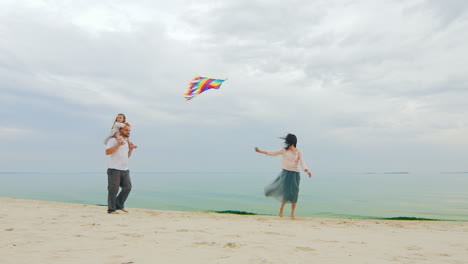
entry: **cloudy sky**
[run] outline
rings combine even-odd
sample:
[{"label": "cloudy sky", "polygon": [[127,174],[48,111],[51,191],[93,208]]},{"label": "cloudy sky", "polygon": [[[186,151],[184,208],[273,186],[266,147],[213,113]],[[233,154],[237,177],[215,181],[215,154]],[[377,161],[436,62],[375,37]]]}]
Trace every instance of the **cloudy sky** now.
[{"label": "cloudy sky", "polygon": [[[219,171],[278,170],[280,159],[267,157],[252,152],[255,146],[269,150],[282,148],[280,137],[289,132],[296,134],[307,161],[313,171],[468,171],[468,33],[468,2],[464,0],[296,0],[286,1],[268,0],[129,1],[109,0],[0,0],[0,111],[3,120],[0,124],[0,171],[105,171],[107,161],[102,140],[108,132],[117,113],[124,112],[132,126],[132,139],[139,147],[132,158],[131,169],[139,171]],[[219,90],[209,91],[188,102],[182,98],[188,82],[197,75],[228,79]]]}]

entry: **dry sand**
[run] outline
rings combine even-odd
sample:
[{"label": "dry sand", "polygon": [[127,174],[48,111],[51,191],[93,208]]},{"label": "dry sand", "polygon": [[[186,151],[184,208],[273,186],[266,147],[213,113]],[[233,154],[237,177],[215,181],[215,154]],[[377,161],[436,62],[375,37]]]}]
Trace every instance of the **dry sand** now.
[{"label": "dry sand", "polygon": [[50,264],[55,263],[108,264],[181,263],[279,263],[283,264],[298,263],[360,263],[378,264],[385,263],[468,263],[468,222],[432,221],[403,221],[330,219],[307,217],[299,217],[295,220],[273,216],[254,216],[208,213],[165,211],[129,208],[130,214],[108,215],[105,207],[100,206],[37,201],[0,197],[0,264]]}]

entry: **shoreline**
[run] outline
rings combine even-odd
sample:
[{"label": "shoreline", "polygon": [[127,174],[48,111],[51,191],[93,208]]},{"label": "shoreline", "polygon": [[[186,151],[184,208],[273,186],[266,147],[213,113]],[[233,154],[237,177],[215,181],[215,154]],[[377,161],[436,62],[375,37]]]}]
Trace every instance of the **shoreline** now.
[{"label": "shoreline", "polygon": [[[439,221],[462,222],[468,222],[468,220],[452,219],[425,218],[421,217],[405,216],[386,217],[370,216],[348,215],[340,215],[343,217],[321,216],[299,216],[306,218],[313,218],[336,219],[345,219],[368,220],[378,220],[411,221]],[[149,208],[135,207],[139,209],[158,210],[164,211],[187,212],[208,212],[223,214],[253,215],[266,216],[278,216],[275,214],[268,214],[258,213],[247,211],[225,209],[227,210],[206,210],[202,209],[196,210],[182,210],[160,209]],[[100,204],[89,204],[103,207],[108,205]],[[74,204],[80,204],[79,202]],[[23,199],[22,197],[18,199]],[[54,200],[50,202],[55,202]]]},{"label": "shoreline", "polygon": [[294,221],[285,216],[223,214],[211,212],[190,212],[129,208],[129,214],[109,215],[101,206],[0,197],[0,264],[58,263],[76,264],[87,263],[121,264],[166,263],[312,263],[348,263],[352,264],[373,263],[464,263],[468,257],[468,222],[440,221],[417,221],[297,217]]},{"label": "shoreline", "polygon": [[[378,220],[401,221],[438,221],[461,222],[468,222],[468,220],[460,219],[450,219],[434,218],[430,218],[407,216],[382,217],[376,216],[349,215],[341,215],[335,214],[336,216],[298,216],[303,218],[336,219],[345,219],[368,220]],[[226,209],[224,210],[214,210],[200,209],[188,210],[166,209],[160,209],[140,207],[133,207],[136,209],[148,210],[165,211],[182,212],[205,213],[231,214],[246,215],[271,216],[278,216],[275,214],[270,214],[258,213],[247,211]],[[86,205],[92,205],[100,207],[107,207],[107,205],[103,204],[84,203],[74,202],[52,201],[50,200],[41,200],[25,198],[17,197],[4,197],[0,196],[0,198],[8,198],[26,200],[35,201],[39,201],[57,203],[71,204]],[[287,213],[284,217],[288,217]]]},{"label": "shoreline", "polygon": [[[445,177],[417,174],[410,177],[404,176],[381,176],[325,174],[301,185],[300,200],[297,207],[297,216],[352,219],[381,219],[411,217],[417,217],[413,220],[439,220],[468,221],[468,211],[464,210],[466,206],[466,191],[462,188],[468,184],[468,178],[458,175]],[[203,172],[179,173],[172,172],[167,174],[154,173],[134,175],[133,180],[134,188],[126,206],[138,208],[198,212],[203,211],[236,210],[259,214],[276,215],[279,205],[276,200],[264,197],[263,192],[264,184],[271,181],[270,174],[257,175],[253,173],[225,173],[221,175]],[[107,204],[106,194],[107,182],[101,173],[80,173],[70,172],[64,176],[62,172],[54,174],[44,172],[40,174],[34,173],[15,176],[6,174],[1,177],[5,182],[1,196],[28,199],[90,204]],[[415,185],[428,177],[432,179],[424,185]],[[73,192],[69,192],[64,186],[73,186]],[[407,182],[404,187],[400,186],[401,181]],[[250,182],[248,186],[244,186],[246,182]],[[24,187],[24,182],[30,183]],[[211,185],[217,188],[212,190]],[[413,186],[418,186],[417,191]],[[286,210],[291,209],[287,205]],[[435,187],[440,185],[444,188]],[[337,180],[340,184],[336,185]]]},{"label": "shoreline", "polygon": [[[345,219],[368,220],[378,220],[411,221],[437,221],[464,222],[468,222],[468,220],[461,220],[439,219],[424,218],[414,217],[401,216],[395,217],[376,217],[372,216],[352,217],[326,217],[306,216],[302,216],[305,218],[318,218],[331,219],[329,218],[336,219]],[[210,212],[222,214],[227,214],[250,215],[258,215],[271,216],[275,216],[277,215],[269,214],[262,214],[245,211],[231,210],[223,210],[219,211],[213,210],[209,210],[200,212]]]}]

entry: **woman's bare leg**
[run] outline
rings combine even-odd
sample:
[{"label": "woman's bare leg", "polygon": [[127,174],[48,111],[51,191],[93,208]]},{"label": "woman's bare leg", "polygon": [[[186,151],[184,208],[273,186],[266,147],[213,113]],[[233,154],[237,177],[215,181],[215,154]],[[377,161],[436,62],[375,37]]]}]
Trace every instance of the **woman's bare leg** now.
[{"label": "woman's bare leg", "polygon": [[283,215],[283,210],[286,203],[286,201],[282,201],[279,212],[278,216],[279,215],[281,218]]},{"label": "woman's bare leg", "polygon": [[295,219],[295,214],[296,204],[298,203],[291,203],[291,218],[294,219]]}]

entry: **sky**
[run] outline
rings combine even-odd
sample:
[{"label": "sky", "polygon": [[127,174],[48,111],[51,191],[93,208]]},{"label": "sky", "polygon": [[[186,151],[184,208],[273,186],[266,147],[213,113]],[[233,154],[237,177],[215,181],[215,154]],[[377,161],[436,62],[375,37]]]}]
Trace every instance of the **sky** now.
[{"label": "sky", "polygon": [[[124,113],[132,126],[131,139],[138,147],[131,158],[130,169],[136,171],[269,171],[280,169],[280,158],[267,157],[254,152],[254,147],[272,151],[283,147],[282,137],[291,132],[298,136],[298,144],[312,172],[330,171],[355,172],[422,171],[442,172],[468,171],[468,73],[468,2],[463,0],[292,0],[287,2],[274,0],[123,1],[117,0],[0,0],[0,112],[4,120],[0,124],[0,171],[106,171],[108,158],[102,141],[109,131],[117,113]],[[210,90],[187,102],[182,98],[189,81],[196,76],[228,79],[219,90]]]}]

